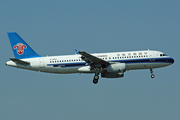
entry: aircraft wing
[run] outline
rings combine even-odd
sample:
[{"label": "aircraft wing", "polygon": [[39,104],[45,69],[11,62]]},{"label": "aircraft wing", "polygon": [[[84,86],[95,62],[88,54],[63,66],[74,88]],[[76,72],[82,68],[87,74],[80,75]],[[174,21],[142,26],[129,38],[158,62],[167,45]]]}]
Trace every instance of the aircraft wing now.
[{"label": "aircraft wing", "polygon": [[88,63],[88,64],[93,66],[94,65],[101,65],[106,64],[104,65],[109,65],[110,63],[104,60],[92,55],[87,53],[83,51],[78,51],[78,53],[82,55],[81,58]]},{"label": "aircraft wing", "polygon": [[30,63],[25,61],[20,60],[15,58],[10,58],[10,60],[11,60],[15,63],[22,65],[26,65],[24,66],[30,65]]}]

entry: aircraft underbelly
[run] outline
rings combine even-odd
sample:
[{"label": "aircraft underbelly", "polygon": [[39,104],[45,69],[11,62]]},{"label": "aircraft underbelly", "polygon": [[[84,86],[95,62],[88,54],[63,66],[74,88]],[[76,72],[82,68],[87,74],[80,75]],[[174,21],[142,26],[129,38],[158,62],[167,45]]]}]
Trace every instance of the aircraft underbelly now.
[{"label": "aircraft underbelly", "polygon": [[78,68],[80,67],[71,67],[65,68],[57,67],[50,66],[46,67],[46,72],[53,73],[63,74],[74,73],[78,73]]},{"label": "aircraft underbelly", "polygon": [[140,63],[126,64],[126,69],[128,70],[141,69],[146,69],[155,68],[164,67],[169,65],[171,64],[167,63],[161,62],[163,63],[157,62],[153,62],[151,63]]}]

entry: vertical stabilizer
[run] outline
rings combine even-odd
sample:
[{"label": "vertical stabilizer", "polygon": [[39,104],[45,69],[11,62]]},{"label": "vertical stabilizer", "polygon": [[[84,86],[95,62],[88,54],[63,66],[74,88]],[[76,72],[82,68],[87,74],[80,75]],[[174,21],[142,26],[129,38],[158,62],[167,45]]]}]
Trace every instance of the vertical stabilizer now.
[{"label": "vertical stabilizer", "polygon": [[36,53],[21,37],[15,32],[11,32],[9,33],[8,34],[8,35],[12,48],[14,55],[16,59],[30,58],[37,57],[42,57]]}]

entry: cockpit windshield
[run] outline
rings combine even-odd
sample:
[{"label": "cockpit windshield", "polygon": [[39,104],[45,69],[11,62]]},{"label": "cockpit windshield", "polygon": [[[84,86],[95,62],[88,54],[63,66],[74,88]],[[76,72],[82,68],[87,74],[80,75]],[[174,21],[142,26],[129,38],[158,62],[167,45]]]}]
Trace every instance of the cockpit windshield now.
[{"label": "cockpit windshield", "polygon": [[160,56],[168,56],[165,54],[160,54]]}]

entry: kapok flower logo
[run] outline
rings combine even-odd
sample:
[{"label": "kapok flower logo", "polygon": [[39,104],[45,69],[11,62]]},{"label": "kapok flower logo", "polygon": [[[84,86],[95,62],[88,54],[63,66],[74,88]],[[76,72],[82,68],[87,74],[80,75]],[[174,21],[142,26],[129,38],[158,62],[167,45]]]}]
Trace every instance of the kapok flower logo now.
[{"label": "kapok flower logo", "polygon": [[24,47],[26,50],[27,46],[22,43],[16,43],[18,44],[14,46],[13,49],[17,49],[17,53],[20,55],[22,55],[24,52]]}]

